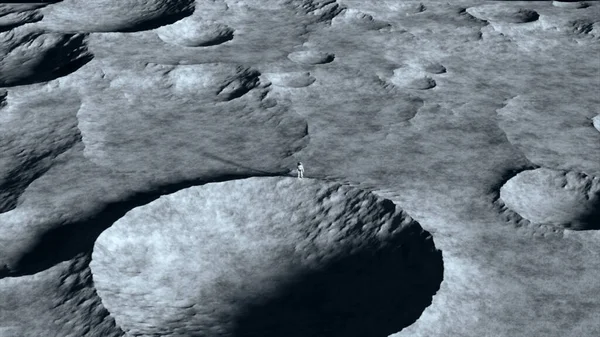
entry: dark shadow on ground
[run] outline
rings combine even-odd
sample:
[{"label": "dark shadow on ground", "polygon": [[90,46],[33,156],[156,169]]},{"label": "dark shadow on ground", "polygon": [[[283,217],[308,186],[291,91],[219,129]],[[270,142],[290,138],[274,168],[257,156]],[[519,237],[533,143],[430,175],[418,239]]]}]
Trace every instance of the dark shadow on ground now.
[{"label": "dark shadow on ground", "polygon": [[404,243],[394,243],[383,249],[371,250],[366,249],[325,265],[321,269],[298,276],[270,296],[263,298],[260,303],[254,303],[246,306],[235,322],[234,337],[306,337],[311,336],[326,337],[386,337],[414,323],[431,303],[433,295],[438,291],[443,278],[443,263],[441,251],[435,249],[428,232],[424,232],[404,239]]},{"label": "dark shadow on ground", "polygon": [[34,68],[31,76],[26,76],[16,79],[10,79],[2,80],[0,77],[0,86],[7,87],[25,85],[46,82],[68,75],[76,71],[93,59],[93,55],[88,51],[85,40],[87,36],[84,34],[66,34],[63,38],[62,44],[58,44],[55,47],[45,51],[43,59]]},{"label": "dark shadow on ground", "polygon": [[588,211],[581,215],[570,223],[567,228],[574,230],[579,230],[583,231],[588,230],[600,230],[600,193],[597,193],[594,197],[595,201],[588,209]]}]

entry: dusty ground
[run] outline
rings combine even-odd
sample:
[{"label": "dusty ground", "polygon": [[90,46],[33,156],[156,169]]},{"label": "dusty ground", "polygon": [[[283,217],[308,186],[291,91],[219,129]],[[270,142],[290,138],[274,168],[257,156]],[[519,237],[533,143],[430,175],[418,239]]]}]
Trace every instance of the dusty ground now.
[{"label": "dusty ground", "polygon": [[[91,261],[97,236],[132,210],[151,209],[159,197],[214,182],[253,177],[294,175],[295,162],[303,161],[308,182],[341,183],[388,199],[430,233],[443,258],[443,280],[432,301],[415,322],[393,336],[546,336],[575,337],[600,335],[600,224],[600,95],[600,5],[561,7],[542,1],[260,0],[126,0],[67,0],[42,4],[0,4],[0,337],[61,336],[121,336],[131,327],[118,321],[123,310],[106,310],[107,299],[97,294],[94,283],[98,277]],[[237,331],[235,336],[252,336],[251,330]],[[339,331],[328,331],[326,336],[339,336]]]}]

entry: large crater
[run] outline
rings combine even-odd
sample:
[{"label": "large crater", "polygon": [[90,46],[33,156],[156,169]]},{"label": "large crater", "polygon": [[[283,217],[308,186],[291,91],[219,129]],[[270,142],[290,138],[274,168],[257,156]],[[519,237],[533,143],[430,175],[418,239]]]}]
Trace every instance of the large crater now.
[{"label": "large crater", "polygon": [[267,337],[296,336],[350,337],[390,335],[413,323],[430,303],[442,280],[443,268],[441,252],[435,248],[432,237],[413,220],[390,201],[351,187],[316,180],[274,177],[237,180],[194,187],[164,196],[149,204],[133,209],[99,236],[95,244],[91,264],[95,285],[104,304],[124,331],[133,336],[256,336]]},{"label": "large crater", "polygon": [[64,76],[76,70],[92,59],[92,55],[87,49],[84,35],[78,34],[45,33],[31,30],[25,27],[18,27],[10,31],[0,33],[0,87],[4,87],[29,84],[48,81]]},{"label": "large crater", "polygon": [[545,224],[579,230],[600,229],[600,178],[576,172],[539,168],[539,169],[524,171],[507,181],[500,189],[500,198],[507,208],[517,213],[524,218],[534,223]]},{"label": "large crater", "polygon": [[66,32],[129,32],[153,29],[165,25],[171,24],[192,14],[195,8],[193,0],[64,0],[43,9],[44,21],[48,29]]}]

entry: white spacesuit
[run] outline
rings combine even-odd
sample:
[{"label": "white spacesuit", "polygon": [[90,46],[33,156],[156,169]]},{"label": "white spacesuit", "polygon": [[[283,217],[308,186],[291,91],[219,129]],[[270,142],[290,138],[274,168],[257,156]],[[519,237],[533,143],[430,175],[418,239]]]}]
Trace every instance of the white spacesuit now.
[{"label": "white spacesuit", "polygon": [[304,168],[302,163],[300,162],[298,162],[297,165],[297,170],[298,178],[301,179],[304,177]]}]

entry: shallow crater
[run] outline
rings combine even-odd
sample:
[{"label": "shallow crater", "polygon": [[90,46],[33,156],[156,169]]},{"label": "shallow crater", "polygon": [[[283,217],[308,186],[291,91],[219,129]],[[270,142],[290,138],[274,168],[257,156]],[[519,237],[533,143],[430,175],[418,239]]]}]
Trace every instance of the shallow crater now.
[{"label": "shallow crater", "polygon": [[390,11],[400,13],[407,15],[418,14],[426,11],[427,7],[422,2],[410,1],[385,0],[384,2],[386,7],[390,9]]},{"label": "shallow crater", "polygon": [[[401,68],[394,69],[392,77],[390,79],[391,83],[400,88],[419,90],[426,90],[434,88],[437,84],[435,80],[423,69],[423,70],[413,67],[399,67]],[[441,68],[436,70],[441,71]]]},{"label": "shallow crater", "polygon": [[288,55],[288,58],[292,61],[297,63],[313,65],[320,64],[331,63],[335,58],[335,54],[317,51],[306,50],[308,51],[299,51],[293,52]]},{"label": "shallow crater", "polygon": [[581,173],[543,168],[521,172],[507,181],[500,189],[500,199],[506,207],[533,223],[544,224],[578,230],[600,229],[600,179]]},{"label": "shallow crater", "polygon": [[380,20],[375,19],[372,15],[353,9],[347,8],[342,11],[343,15],[339,15],[332,20],[332,25],[341,24],[346,25],[347,28],[354,27],[359,28],[367,30],[377,30],[385,28],[391,27],[391,24]]},{"label": "shallow crater", "polygon": [[160,39],[167,43],[190,47],[199,47],[217,45],[233,39],[234,35],[234,29],[224,24],[211,22],[203,22],[186,18],[173,24],[158,28],[156,32]]},{"label": "shallow crater", "polygon": [[556,7],[574,9],[585,8],[590,7],[588,6],[590,5],[583,1],[576,1],[570,0],[562,1],[558,1],[554,0],[556,1],[552,1],[552,5]]},{"label": "shallow crater", "polygon": [[504,6],[499,6],[495,4],[492,4],[486,5],[468,8],[467,12],[477,18],[483,20],[494,22],[513,23],[518,24],[532,22],[539,19],[539,14],[533,10],[525,8],[504,8]]},{"label": "shallow crater", "polygon": [[437,63],[427,63],[422,66],[422,69],[426,72],[433,74],[442,74],[447,72],[447,71],[446,67],[441,64]]},{"label": "shallow crater", "polygon": [[307,87],[308,86],[315,82],[316,79],[308,72],[283,72],[281,73],[265,73],[263,74],[273,85],[282,87],[295,88]]},{"label": "shallow crater", "polygon": [[97,239],[90,264],[98,293],[120,327],[130,335],[193,336],[259,336],[264,337],[299,336],[388,336],[413,323],[430,303],[442,280],[443,268],[441,252],[435,248],[432,237],[414,220],[388,200],[379,198],[368,192],[329,182],[285,177],[255,178],[208,184],[182,190],[130,211]]}]

